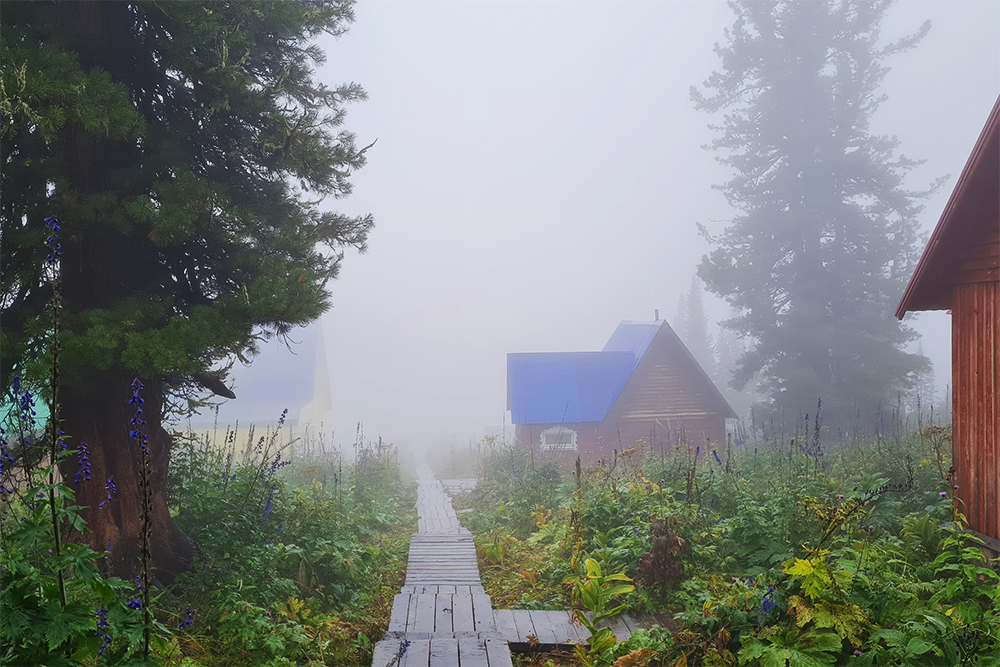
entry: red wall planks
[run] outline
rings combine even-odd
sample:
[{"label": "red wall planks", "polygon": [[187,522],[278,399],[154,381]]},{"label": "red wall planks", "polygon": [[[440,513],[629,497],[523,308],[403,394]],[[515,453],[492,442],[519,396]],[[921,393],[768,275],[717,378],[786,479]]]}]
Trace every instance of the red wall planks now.
[{"label": "red wall planks", "polygon": [[1000,539],[1000,349],[1000,282],[980,282],[954,286],[952,318],[954,460],[959,488],[956,494],[963,504],[961,508],[972,529],[994,539]]}]

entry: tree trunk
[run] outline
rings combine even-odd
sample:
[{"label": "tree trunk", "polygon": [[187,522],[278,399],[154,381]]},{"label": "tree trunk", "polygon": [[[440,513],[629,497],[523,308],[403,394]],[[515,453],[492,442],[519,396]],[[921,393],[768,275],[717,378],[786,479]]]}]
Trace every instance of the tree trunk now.
[{"label": "tree trunk", "polygon": [[[60,397],[62,428],[67,434],[69,447],[76,450],[82,442],[88,446],[92,480],[74,483],[78,467],[77,457],[68,457],[61,467],[64,481],[76,491],[76,504],[85,506],[81,513],[91,532],[84,536],[71,535],[70,539],[87,541],[97,552],[106,552],[105,567],[109,573],[132,581],[139,571],[141,511],[140,472],[140,448],[137,441],[129,437],[135,406],[127,404],[133,393],[130,387],[133,378],[119,372],[105,374],[78,388],[72,387],[62,388]],[[146,381],[142,396],[150,459],[150,474],[152,523],[151,546],[153,573],[158,583],[167,584],[188,567],[194,554],[194,542],[173,523],[166,502],[166,483],[170,451],[170,437],[162,426],[163,393],[157,381]],[[115,493],[106,488],[112,478],[117,489]]]}]

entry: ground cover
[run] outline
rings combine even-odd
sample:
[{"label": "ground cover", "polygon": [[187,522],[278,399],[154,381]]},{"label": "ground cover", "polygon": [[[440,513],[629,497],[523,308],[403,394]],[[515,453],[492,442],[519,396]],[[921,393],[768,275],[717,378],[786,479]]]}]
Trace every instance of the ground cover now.
[{"label": "ground cover", "polygon": [[[372,646],[387,629],[392,599],[404,580],[409,537],[416,527],[413,485],[402,480],[396,448],[379,443],[358,443],[353,461],[342,461],[339,454],[306,450],[301,442],[294,458],[272,431],[240,443],[228,436],[220,444],[176,434],[166,498],[173,519],[195,543],[197,555],[190,571],[169,582],[140,577],[131,582],[107,575],[107,562],[116,556],[112,540],[101,554],[80,544],[85,527],[73,507],[74,488],[81,484],[104,484],[109,505],[118,501],[117,487],[137,480],[90,480],[85,446],[75,449],[63,438],[52,449],[56,459],[76,460],[80,474],[74,479],[60,480],[54,468],[38,457],[34,473],[12,464],[25,462],[24,452],[46,439],[32,428],[28,403],[3,441],[2,539],[0,557],[0,660],[3,664],[370,665]],[[57,556],[53,544],[53,506],[62,543]],[[65,501],[52,504],[48,492]]]},{"label": "ground cover", "polygon": [[592,665],[1000,665],[1000,576],[962,529],[950,478],[950,427],[932,427],[837,445],[822,443],[819,430],[787,439],[752,438],[724,447],[679,443],[652,452],[642,441],[596,466],[563,471],[518,444],[491,441],[479,453],[481,486],[456,502],[472,510],[460,516],[476,537],[484,583],[496,606],[586,607],[571,584],[580,580],[588,558],[635,581],[635,590],[616,599],[628,607],[664,619],[662,631],[642,632],[590,658]]}]

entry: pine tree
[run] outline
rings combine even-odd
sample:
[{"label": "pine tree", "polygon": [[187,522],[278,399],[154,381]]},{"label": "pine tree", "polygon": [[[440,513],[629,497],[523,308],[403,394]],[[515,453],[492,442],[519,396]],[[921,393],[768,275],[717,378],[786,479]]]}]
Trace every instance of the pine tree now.
[{"label": "pine tree", "polygon": [[715,372],[715,362],[713,348],[712,337],[709,332],[708,321],[704,308],[700,279],[693,275],[686,301],[686,316],[682,336],[687,347],[706,373],[711,377]]},{"label": "pine tree", "polygon": [[[175,397],[210,392],[231,396],[220,368],[233,358],[252,359],[258,341],[312,321],[328,307],[327,282],[337,276],[344,246],[363,249],[373,219],[320,211],[320,200],[350,194],[349,174],[364,164],[364,152],[342,128],[345,104],[365,97],[356,83],[331,89],[316,81],[314,69],[324,55],[311,41],[321,33],[340,35],[353,20],[351,0],[315,2],[249,0],[224,3],[131,3],[109,2],[5,3],[0,44],[4,96],[2,138],[2,334],[0,338],[0,379],[6,387],[14,374],[40,385],[49,346],[46,304],[52,293],[43,277],[47,215],[62,220],[61,425],[72,441],[88,443],[94,483],[79,486],[76,499],[91,530],[90,541],[100,551],[112,539],[115,571],[126,574],[134,567],[139,529],[135,441],[129,439],[130,382],[142,378],[152,464],[154,562],[164,580],[187,566],[193,546],[172,522],[163,497],[171,441],[162,421]],[[117,480],[117,498],[98,513],[106,479]]]},{"label": "pine tree", "polygon": [[917,45],[930,26],[887,47],[879,47],[879,26],[892,1],[829,0],[806,2],[734,0],[737,21],[716,50],[724,65],[704,82],[708,95],[691,88],[696,107],[710,113],[725,110],[719,137],[710,145],[735,175],[720,188],[739,214],[718,237],[701,231],[716,248],[700,263],[699,272],[711,291],[725,298],[737,314],[727,322],[752,344],[740,361],[734,379],[739,387],[759,372],[771,406],[810,412],[822,397],[826,415],[848,416],[855,399],[893,403],[897,392],[907,390],[927,361],[902,349],[916,334],[891,315],[918,257],[916,199],[927,194],[906,191],[901,183],[907,170],[920,163],[895,155],[897,140],[869,132],[870,119],[883,99],[878,90],[889,56]]},{"label": "pine tree", "polygon": [[730,405],[739,415],[743,415],[750,407],[749,391],[741,391],[733,386],[733,375],[740,358],[745,352],[744,346],[735,331],[725,326],[720,325],[716,336],[715,351],[715,374],[712,379]]},{"label": "pine tree", "polygon": [[683,338],[686,327],[687,319],[687,307],[685,294],[684,296],[683,292],[680,296],[677,310],[672,328],[674,329],[677,334]]},{"label": "pine tree", "polygon": [[[919,374],[919,379],[916,385],[916,396],[919,397],[920,409],[925,412],[930,410],[936,404],[937,398],[936,376],[932,364],[928,363],[924,371]],[[922,342],[919,342],[917,354],[924,357]]]}]

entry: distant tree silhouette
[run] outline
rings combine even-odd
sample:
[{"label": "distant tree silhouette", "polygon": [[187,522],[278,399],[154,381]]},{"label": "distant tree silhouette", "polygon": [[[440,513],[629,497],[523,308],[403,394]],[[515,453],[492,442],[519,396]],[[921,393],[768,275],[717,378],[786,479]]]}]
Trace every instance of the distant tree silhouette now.
[{"label": "distant tree silhouette", "polygon": [[736,314],[725,323],[750,343],[735,369],[734,382],[738,388],[759,374],[767,405],[810,413],[821,396],[826,416],[850,414],[855,399],[895,404],[897,392],[911,388],[928,360],[903,349],[917,334],[891,315],[918,258],[918,199],[934,191],[914,192],[903,189],[904,174],[919,163],[896,154],[897,139],[870,133],[870,119],[885,98],[878,91],[889,56],[915,46],[930,28],[926,22],[917,33],[884,47],[879,45],[880,24],[892,2],[885,0],[805,2],[734,0],[736,21],[716,50],[723,63],[704,83],[704,92],[691,88],[696,108],[712,113],[726,111],[711,147],[734,173],[732,179],[719,186],[738,215],[718,236],[701,230],[715,248],[701,262],[698,273],[712,292],[726,299]]}]

